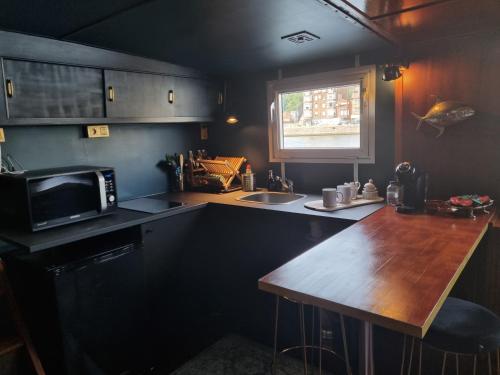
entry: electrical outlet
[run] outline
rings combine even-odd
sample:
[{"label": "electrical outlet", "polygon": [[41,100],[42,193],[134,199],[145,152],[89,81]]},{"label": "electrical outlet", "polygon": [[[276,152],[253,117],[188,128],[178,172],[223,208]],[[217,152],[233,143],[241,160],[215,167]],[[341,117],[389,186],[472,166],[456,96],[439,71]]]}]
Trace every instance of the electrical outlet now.
[{"label": "electrical outlet", "polygon": [[4,129],[2,128],[0,128],[0,143],[4,143],[5,141]]},{"label": "electrical outlet", "polygon": [[204,124],[203,123],[200,127],[200,132],[201,140],[206,141],[204,140],[208,140],[208,126]]},{"label": "electrical outlet", "polygon": [[94,138],[109,137],[110,135],[109,129],[108,125],[89,125],[91,126],[87,126],[87,137],[90,138]]}]

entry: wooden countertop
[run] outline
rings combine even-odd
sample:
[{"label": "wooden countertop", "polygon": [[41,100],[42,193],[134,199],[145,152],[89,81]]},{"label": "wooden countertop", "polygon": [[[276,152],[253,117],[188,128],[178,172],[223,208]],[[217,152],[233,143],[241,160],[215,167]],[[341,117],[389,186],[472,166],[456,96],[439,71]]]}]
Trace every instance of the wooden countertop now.
[{"label": "wooden countertop", "polygon": [[262,290],[349,316],[417,337],[423,337],[485,232],[494,214],[477,215],[477,219],[424,215],[404,215],[395,213],[393,207],[385,207],[313,248],[260,279],[258,287]]}]

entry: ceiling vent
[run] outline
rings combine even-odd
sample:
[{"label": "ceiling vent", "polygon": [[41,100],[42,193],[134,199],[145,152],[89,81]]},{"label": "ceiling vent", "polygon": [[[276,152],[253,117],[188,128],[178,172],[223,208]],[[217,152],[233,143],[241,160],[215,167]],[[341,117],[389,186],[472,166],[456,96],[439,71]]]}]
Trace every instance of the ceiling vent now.
[{"label": "ceiling vent", "polygon": [[281,37],[282,40],[285,39],[289,41],[297,44],[301,44],[307,42],[309,42],[315,40],[320,39],[320,37],[311,33],[307,31],[301,31],[299,32],[287,35]]}]

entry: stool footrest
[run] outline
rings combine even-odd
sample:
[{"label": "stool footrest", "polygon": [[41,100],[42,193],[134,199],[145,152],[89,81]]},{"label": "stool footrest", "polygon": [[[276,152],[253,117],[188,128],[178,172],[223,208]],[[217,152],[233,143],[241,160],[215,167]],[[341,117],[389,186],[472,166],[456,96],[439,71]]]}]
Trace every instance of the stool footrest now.
[{"label": "stool footrest", "polygon": [[301,345],[298,345],[294,346],[288,347],[281,349],[278,353],[278,355],[284,354],[290,351],[296,350],[299,349],[303,350],[304,348],[306,349],[319,350],[330,353],[331,354],[335,356],[341,360],[345,362],[345,358],[340,355],[332,349],[331,349],[327,347],[321,347],[317,345],[307,345],[303,346]]}]

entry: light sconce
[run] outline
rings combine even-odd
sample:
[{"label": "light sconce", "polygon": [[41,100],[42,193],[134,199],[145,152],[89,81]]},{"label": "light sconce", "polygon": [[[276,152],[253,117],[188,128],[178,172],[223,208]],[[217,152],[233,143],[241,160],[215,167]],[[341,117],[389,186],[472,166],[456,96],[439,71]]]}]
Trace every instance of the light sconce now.
[{"label": "light sconce", "polygon": [[230,91],[230,84],[227,80],[224,83],[224,96],[226,99],[224,102],[224,113],[225,123],[228,125],[233,126],[238,124],[240,120],[237,114],[234,110],[233,104],[232,103],[232,99]]},{"label": "light sconce", "polygon": [[386,81],[390,81],[395,80],[399,78],[403,75],[403,71],[406,70],[409,66],[409,62],[392,64],[387,64],[383,67],[383,71],[382,80]]},{"label": "light sconce", "polygon": [[238,117],[233,113],[226,115],[226,120],[225,120],[228,125],[236,125],[239,121]]}]

